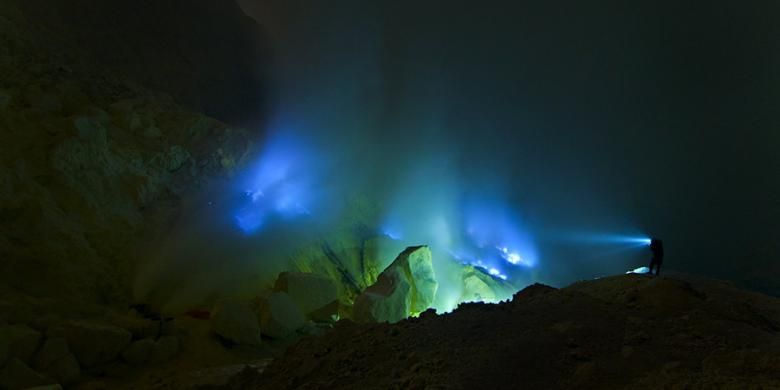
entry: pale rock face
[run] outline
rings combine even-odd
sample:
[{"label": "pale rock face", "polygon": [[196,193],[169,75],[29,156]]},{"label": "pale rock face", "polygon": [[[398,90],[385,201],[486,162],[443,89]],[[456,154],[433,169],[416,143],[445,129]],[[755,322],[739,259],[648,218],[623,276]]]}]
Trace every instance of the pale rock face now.
[{"label": "pale rock face", "polygon": [[219,305],[213,314],[212,319],[212,328],[215,333],[221,337],[231,342],[242,345],[257,346],[261,345],[261,330],[256,315],[248,305],[236,302],[227,301]]},{"label": "pale rock face", "polygon": [[306,320],[304,315],[298,307],[293,299],[286,292],[275,292],[267,298],[258,299],[257,306],[258,315],[263,333],[274,338],[286,338],[305,325]]},{"label": "pale rock face", "polygon": [[[438,285],[436,280],[432,262],[432,257],[430,249],[424,246],[413,250],[408,255],[406,264],[409,268],[413,291],[411,306],[412,313],[417,314],[422,312],[428,309],[434,301]],[[408,250],[402,253],[407,253]]]},{"label": "pale rock face", "polygon": [[463,288],[459,302],[484,302],[495,303],[503,300],[510,299],[515,291],[515,287],[509,283],[494,277],[472,266],[464,266],[462,277]]},{"label": "pale rock face", "polygon": [[26,363],[30,363],[34,354],[37,349],[41,339],[40,333],[25,325],[8,325],[0,329],[0,344],[4,344],[7,346],[8,356],[17,358]]},{"label": "pale rock face", "polygon": [[97,324],[84,321],[70,321],[56,327],[50,328],[47,334],[50,338],[62,337],[67,340],[68,345],[80,364],[84,367],[91,367],[115,360],[130,343],[132,336],[130,332],[122,328],[108,325]]},{"label": "pale rock face", "polygon": [[495,292],[490,287],[483,278],[481,278],[474,274],[466,276],[463,280],[464,289],[458,302],[496,302],[496,297]]},{"label": "pale rock face", "polygon": [[426,310],[433,303],[438,286],[433,268],[431,252],[427,245],[417,247],[410,247],[403,251],[379,276],[376,283],[368,288],[356,299],[354,307],[354,319],[359,322],[396,322],[408,317]]},{"label": "pale rock face", "polygon": [[410,316],[411,300],[411,285],[401,269],[395,267],[386,269],[380,276],[379,280],[356,299],[353,311],[354,320],[361,322],[387,322],[394,323]]},{"label": "pale rock face", "polygon": [[308,273],[294,272],[284,272],[279,274],[274,287],[274,291],[286,292],[295,303],[308,318],[317,320],[328,319],[329,316],[337,314],[338,310],[338,305],[331,304],[338,300],[338,293],[336,285],[333,281],[327,277],[320,275]]}]

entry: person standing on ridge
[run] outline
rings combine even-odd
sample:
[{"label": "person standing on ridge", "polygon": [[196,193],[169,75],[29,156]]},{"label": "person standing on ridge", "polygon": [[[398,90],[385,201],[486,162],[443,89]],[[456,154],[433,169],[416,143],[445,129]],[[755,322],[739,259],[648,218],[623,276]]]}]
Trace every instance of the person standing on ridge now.
[{"label": "person standing on ridge", "polygon": [[650,264],[649,269],[649,274],[653,275],[653,271],[655,267],[655,274],[657,277],[660,273],[660,269],[663,262],[664,253],[663,244],[662,240],[656,238],[652,238],[650,244],[650,248],[652,255]]}]

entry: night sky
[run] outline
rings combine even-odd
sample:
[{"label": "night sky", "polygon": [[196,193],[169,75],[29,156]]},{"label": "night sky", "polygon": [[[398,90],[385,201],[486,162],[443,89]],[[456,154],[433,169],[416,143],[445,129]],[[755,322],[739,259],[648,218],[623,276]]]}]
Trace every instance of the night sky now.
[{"label": "night sky", "polygon": [[540,244],[542,260],[556,267],[546,274],[560,282],[625,271],[625,262],[567,241],[569,235],[583,233],[644,233],[665,239],[667,268],[731,279],[766,291],[780,293],[780,154],[780,3],[771,1],[738,2],[622,1],[583,2],[511,1],[480,3],[469,1],[284,1],[241,0],[243,8],[267,29],[274,55],[270,110],[305,117],[313,132],[336,150],[351,149],[350,155],[383,174],[366,173],[372,182],[392,188],[394,171],[414,169],[417,156],[426,155],[425,162],[440,156],[470,187],[488,187],[515,205]]}]

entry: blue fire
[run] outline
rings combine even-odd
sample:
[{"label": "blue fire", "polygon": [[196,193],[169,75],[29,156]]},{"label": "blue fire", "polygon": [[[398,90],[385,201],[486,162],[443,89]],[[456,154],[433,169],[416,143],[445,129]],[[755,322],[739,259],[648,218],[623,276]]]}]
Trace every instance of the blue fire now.
[{"label": "blue fire", "polygon": [[238,202],[238,206],[233,216],[236,226],[246,233],[255,233],[274,221],[289,221],[305,217],[311,214],[318,202],[317,195],[318,184],[317,179],[317,166],[314,161],[314,153],[299,140],[289,136],[273,138],[267,143],[258,161],[247,170],[242,178],[238,181],[242,195]]},{"label": "blue fire", "polygon": [[[430,245],[439,259],[473,265],[496,278],[508,280],[537,265],[535,244],[514,208],[482,191],[474,190],[447,173],[429,174],[425,172],[398,186],[402,191],[393,194],[385,213],[376,224],[376,231],[401,245]],[[325,164],[332,159],[323,154],[328,151],[288,132],[272,133],[255,163],[249,166],[237,182],[237,201],[233,202],[232,215],[234,225],[244,234],[271,233],[275,226],[301,226],[307,229],[314,224],[326,225],[339,213],[334,211],[348,192],[361,189],[356,186],[327,190],[331,178],[342,178],[343,172]],[[432,176],[440,178],[448,176],[451,180],[427,184]]]}]

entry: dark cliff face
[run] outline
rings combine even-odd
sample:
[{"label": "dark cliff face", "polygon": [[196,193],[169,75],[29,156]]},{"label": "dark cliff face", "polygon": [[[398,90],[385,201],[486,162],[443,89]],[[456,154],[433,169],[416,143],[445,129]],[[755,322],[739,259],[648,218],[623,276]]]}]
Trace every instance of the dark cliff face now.
[{"label": "dark cliff face", "polygon": [[179,103],[186,107],[232,124],[262,119],[264,65],[266,56],[263,30],[232,1],[202,0],[130,1],[72,0],[43,0],[21,1],[13,0],[25,22],[30,25],[35,43],[42,53],[58,53],[66,57],[71,65],[91,72],[104,71],[125,78],[150,89],[170,94]]},{"label": "dark cliff face", "polygon": [[[256,71],[259,28],[232,3],[225,1],[41,1],[14,0],[0,2],[0,214],[0,292],[19,291],[38,296],[74,297],[94,302],[120,303],[128,299],[133,272],[145,258],[141,249],[154,237],[162,235],[179,214],[182,200],[212,180],[231,175],[250,153],[256,134],[226,125],[261,115],[261,79]],[[205,111],[223,121],[201,114]]]}]

